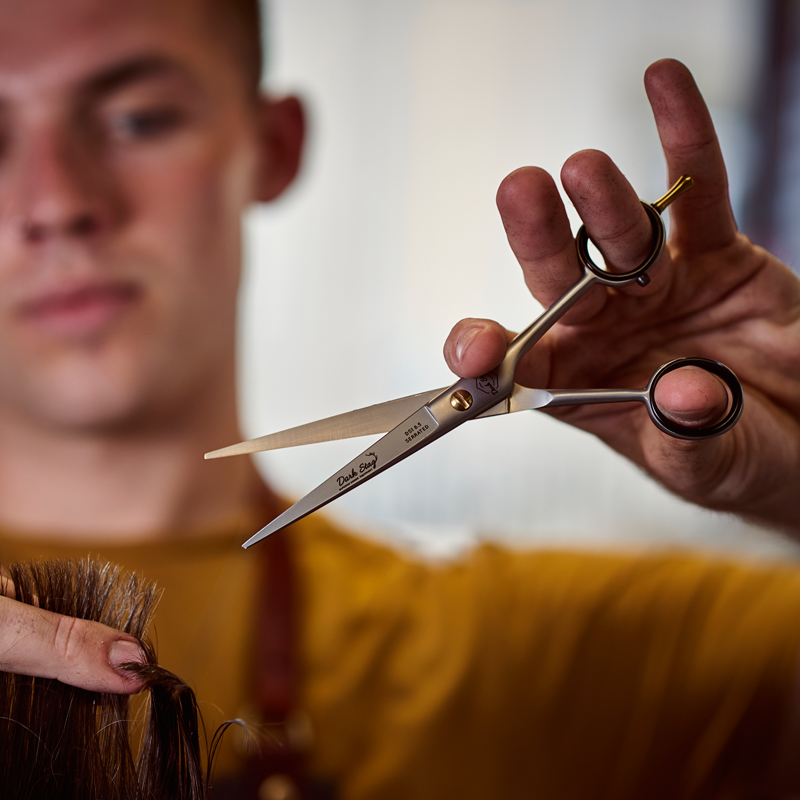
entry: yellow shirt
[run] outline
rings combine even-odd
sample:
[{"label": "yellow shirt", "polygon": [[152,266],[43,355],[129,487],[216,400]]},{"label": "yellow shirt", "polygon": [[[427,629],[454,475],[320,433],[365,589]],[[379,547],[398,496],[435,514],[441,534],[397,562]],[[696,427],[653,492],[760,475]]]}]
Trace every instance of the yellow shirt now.
[{"label": "yellow shirt", "polygon": [[[752,796],[781,729],[796,678],[800,645],[800,571],[793,567],[760,569],[677,554],[645,557],[559,552],[516,553],[486,544],[459,562],[433,567],[345,533],[315,515],[293,526],[292,537],[301,588],[301,680],[303,705],[314,723],[314,773],[333,780],[342,800],[435,800],[637,798],[736,798]],[[222,720],[246,713],[257,557],[240,546],[256,527],[246,515],[226,528],[188,541],[180,534],[144,545],[77,545],[0,535],[2,561],[90,555],[121,564],[158,583],[165,591],[156,616],[155,637],[161,663],[194,684],[209,732]],[[236,744],[230,736],[217,774],[236,769]]]}]

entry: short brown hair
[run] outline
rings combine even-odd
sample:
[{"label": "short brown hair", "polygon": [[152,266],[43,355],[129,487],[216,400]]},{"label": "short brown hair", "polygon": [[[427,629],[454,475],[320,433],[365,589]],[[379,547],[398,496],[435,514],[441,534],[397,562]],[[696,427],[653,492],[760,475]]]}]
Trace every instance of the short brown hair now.
[{"label": "short brown hair", "polygon": [[213,22],[221,22],[230,37],[232,46],[243,67],[248,93],[252,95],[258,95],[262,75],[264,56],[262,40],[262,16],[263,12],[261,0],[205,0],[212,13]]}]

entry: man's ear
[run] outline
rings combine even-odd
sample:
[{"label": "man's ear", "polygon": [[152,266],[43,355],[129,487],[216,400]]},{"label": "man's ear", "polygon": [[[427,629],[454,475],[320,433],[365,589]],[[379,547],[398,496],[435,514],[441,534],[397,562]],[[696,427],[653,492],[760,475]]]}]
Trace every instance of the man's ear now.
[{"label": "man's ear", "polygon": [[264,96],[260,101],[259,140],[260,160],[255,189],[255,200],[263,202],[274,200],[294,181],[301,164],[305,134],[305,113],[299,98],[292,96],[279,99]]}]

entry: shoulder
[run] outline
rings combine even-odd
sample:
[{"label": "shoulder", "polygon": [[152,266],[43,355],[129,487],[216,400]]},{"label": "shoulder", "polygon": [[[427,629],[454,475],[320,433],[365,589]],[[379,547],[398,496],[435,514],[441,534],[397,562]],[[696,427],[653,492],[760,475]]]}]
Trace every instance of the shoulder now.
[{"label": "shoulder", "polygon": [[289,531],[289,538],[297,565],[304,581],[318,587],[324,585],[332,590],[338,585],[337,594],[351,594],[354,590],[363,593],[371,587],[375,593],[379,593],[400,582],[419,580],[429,569],[423,562],[410,557],[392,546],[343,527],[323,515],[316,514],[297,523]]}]

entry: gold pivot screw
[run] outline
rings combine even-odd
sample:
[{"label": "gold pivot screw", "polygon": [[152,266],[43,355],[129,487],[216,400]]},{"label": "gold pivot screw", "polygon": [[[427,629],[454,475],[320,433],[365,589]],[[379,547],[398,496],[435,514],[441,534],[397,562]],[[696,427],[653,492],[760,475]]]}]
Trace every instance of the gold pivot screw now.
[{"label": "gold pivot screw", "polygon": [[473,397],[467,390],[457,390],[451,395],[450,402],[452,407],[458,411],[465,411],[470,408],[473,403]]}]

